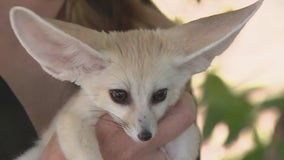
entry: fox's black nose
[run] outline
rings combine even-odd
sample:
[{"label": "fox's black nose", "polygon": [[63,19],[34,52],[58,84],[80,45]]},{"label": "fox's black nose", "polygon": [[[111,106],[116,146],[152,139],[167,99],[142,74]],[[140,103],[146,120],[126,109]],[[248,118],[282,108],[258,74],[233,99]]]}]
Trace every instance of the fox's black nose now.
[{"label": "fox's black nose", "polygon": [[139,140],[143,141],[147,141],[151,139],[152,137],[152,133],[147,130],[144,130],[138,134],[138,136]]}]

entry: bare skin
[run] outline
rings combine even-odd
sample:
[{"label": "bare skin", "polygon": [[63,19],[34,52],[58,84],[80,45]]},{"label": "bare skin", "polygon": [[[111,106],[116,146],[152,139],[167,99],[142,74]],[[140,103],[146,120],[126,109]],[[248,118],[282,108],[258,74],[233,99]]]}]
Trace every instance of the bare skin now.
[{"label": "bare skin", "polygon": [[[11,7],[17,5],[25,6],[32,9],[42,16],[49,17],[55,17],[63,3],[63,0],[24,0],[20,1],[16,0],[0,0],[0,51],[0,75],[8,84],[24,107],[38,133],[41,134],[57,111],[76,90],[76,87],[72,84],[59,81],[46,74],[40,67],[26,52],[20,45],[13,33],[10,26],[8,16],[8,12]],[[178,104],[174,107],[160,123],[157,136],[149,142],[138,144],[133,142],[122,130],[112,123],[111,124],[101,119],[97,125],[97,133],[100,144],[101,152],[106,160],[118,159],[125,160],[129,159],[146,160],[152,159],[161,160],[165,160],[165,154],[159,150],[160,147],[176,137],[195,121],[195,106],[191,96],[187,93],[185,93]],[[65,160],[56,139],[56,135],[54,135],[42,155],[41,160]],[[107,118],[111,118],[106,115],[102,119]]]}]

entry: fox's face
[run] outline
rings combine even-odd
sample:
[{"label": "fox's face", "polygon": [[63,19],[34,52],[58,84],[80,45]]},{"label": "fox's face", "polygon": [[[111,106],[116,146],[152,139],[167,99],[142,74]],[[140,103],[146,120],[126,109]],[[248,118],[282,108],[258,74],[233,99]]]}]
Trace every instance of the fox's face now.
[{"label": "fox's face", "polygon": [[81,86],[93,102],[95,107],[99,107],[108,112],[113,117],[115,121],[123,127],[126,133],[136,141],[145,141],[151,139],[155,134],[158,121],[165,113],[170,106],[176,103],[180,94],[188,79],[194,74],[205,70],[210,64],[214,57],[224,51],[230,44],[240,30],[257,9],[261,1],[249,7],[237,11],[210,17],[191,22],[187,24],[169,29],[151,30],[138,30],[123,32],[100,33],[77,25],[51,20],[44,20],[31,11],[21,7],[14,7],[10,13],[11,25],[17,37],[23,46],[27,51],[41,66],[44,70],[52,76],[58,79],[73,82]]},{"label": "fox's face", "polygon": [[158,121],[164,114],[167,109],[177,101],[181,90],[189,76],[183,75],[178,63],[175,61],[177,48],[164,39],[162,33],[150,31],[133,31],[125,33],[110,33],[105,41],[107,47],[100,49],[99,53],[105,55],[108,63],[106,67],[97,74],[91,73],[78,82],[88,94],[96,105],[109,112],[112,116],[134,140],[140,141],[144,141],[148,140],[155,135]]}]

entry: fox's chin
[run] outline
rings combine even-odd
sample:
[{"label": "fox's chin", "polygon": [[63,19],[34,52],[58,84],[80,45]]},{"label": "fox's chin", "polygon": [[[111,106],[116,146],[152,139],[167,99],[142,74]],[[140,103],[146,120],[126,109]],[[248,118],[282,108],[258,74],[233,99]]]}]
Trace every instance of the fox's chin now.
[{"label": "fox's chin", "polygon": [[137,133],[133,130],[135,129],[123,128],[124,131],[133,141],[138,142],[142,142],[138,139],[137,135],[138,131]]}]

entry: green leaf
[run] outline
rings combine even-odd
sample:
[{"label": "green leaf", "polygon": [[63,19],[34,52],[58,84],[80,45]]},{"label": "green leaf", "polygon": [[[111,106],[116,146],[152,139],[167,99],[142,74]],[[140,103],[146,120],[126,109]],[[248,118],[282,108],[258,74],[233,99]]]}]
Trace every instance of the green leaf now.
[{"label": "green leaf", "polygon": [[262,144],[258,134],[255,128],[253,128],[253,136],[254,142],[256,146],[253,149],[246,153],[246,155],[241,159],[244,160],[264,160],[265,154],[266,149],[264,145]]},{"label": "green leaf", "polygon": [[284,159],[284,141],[282,140],[281,140],[277,142],[276,147],[276,156],[274,157],[278,157],[280,160],[280,158],[283,159]]},{"label": "green leaf", "polygon": [[226,84],[217,76],[213,74],[207,74],[207,78],[202,87],[203,89],[203,94],[201,102],[207,105],[205,123],[203,130],[203,135],[205,140],[207,138],[211,135],[214,128],[218,123],[223,122],[228,126],[229,130],[229,134],[227,139],[225,143],[227,145],[229,144],[237,138],[242,129],[246,127],[250,126],[253,120],[253,107],[250,103],[246,97],[247,93],[245,93],[238,95],[234,94]]},{"label": "green leaf", "polygon": [[264,148],[258,147],[255,148],[246,154],[241,160],[264,160],[264,152],[265,152]]},{"label": "green leaf", "polygon": [[284,110],[284,95],[280,95],[280,96],[273,98],[269,99],[265,101],[260,105],[261,109],[266,109],[268,108],[275,107],[281,110]]}]

